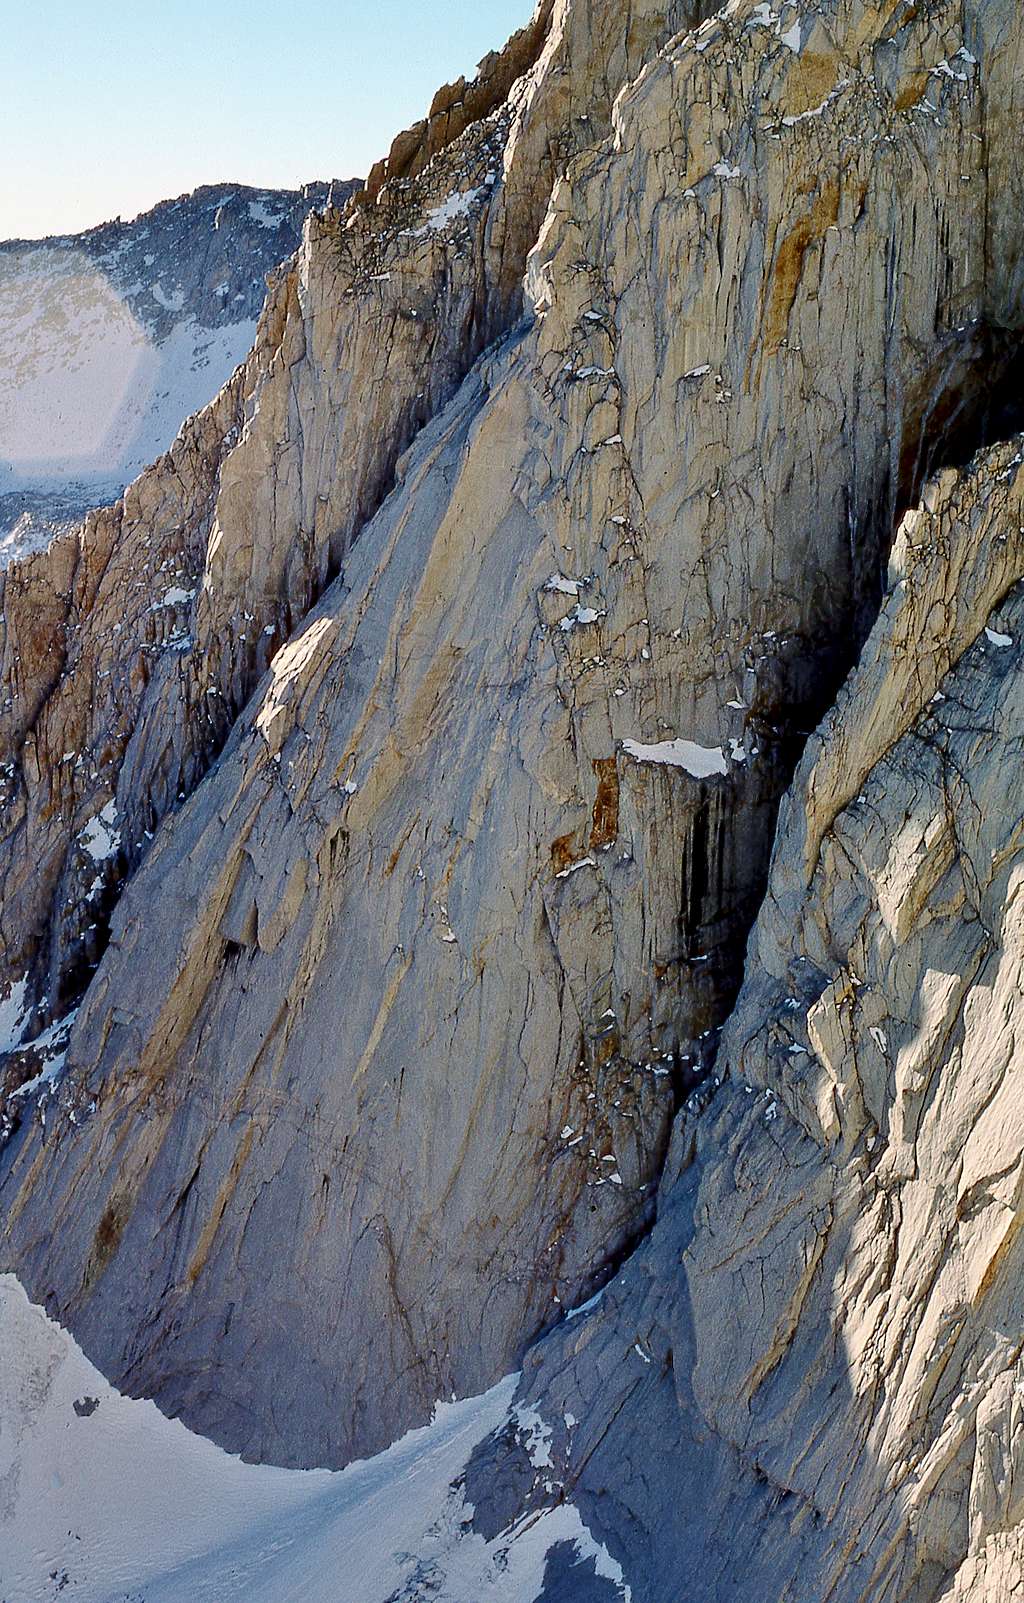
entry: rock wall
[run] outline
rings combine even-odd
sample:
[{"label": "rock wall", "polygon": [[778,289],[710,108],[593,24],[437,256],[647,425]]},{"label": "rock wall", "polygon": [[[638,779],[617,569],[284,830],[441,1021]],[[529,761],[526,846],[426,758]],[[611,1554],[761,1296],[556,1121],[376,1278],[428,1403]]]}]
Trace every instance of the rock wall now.
[{"label": "rock wall", "polygon": [[[68,1067],[39,1108],[15,1095],[1,1160],[4,1258],[110,1374],[235,1449],[289,1463],[342,1463],[428,1415],[439,1394],[482,1390],[557,1323],[534,1355],[522,1399],[545,1417],[558,1473],[537,1476],[514,1427],[478,1455],[469,1497],[482,1533],[499,1529],[559,1487],[582,1500],[639,1597],[935,1600],[1011,1548],[1016,1183],[1012,1155],[988,1129],[990,1099],[1005,1082],[1009,1048],[1001,1029],[962,1074],[957,1020],[1012,1015],[1012,928],[1001,993],[998,949],[985,946],[1013,872],[1011,666],[1019,627],[1018,459],[1013,446],[941,480],[905,523],[892,574],[898,581],[870,635],[885,578],[892,521],[920,490],[922,472],[979,428],[978,396],[1020,335],[1023,26],[1000,0],[868,5],[856,0],[781,9],[736,2],[691,32],[652,12],[632,58],[634,12],[556,7],[537,63],[488,122],[460,134],[413,178],[390,176],[373,203],[311,225],[297,264],[273,296],[252,361],[200,426],[238,445],[196,452],[195,484],[211,486],[188,642],[163,656],[87,809],[59,813],[55,855],[104,802],[134,867],[66,1047]],[[556,181],[527,271],[533,315],[477,353],[497,330],[486,309],[502,305],[501,196],[560,79],[602,86],[584,120],[609,115]],[[689,1090],[711,1064],[761,898],[780,799],[807,736],[867,638],[860,666],[810,746],[785,810],[744,984],[707,1090]],[[559,1323],[659,1215],[651,1235],[588,1318]],[[371,365],[382,336],[402,341],[394,389],[375,408]],[[415,289],[444,250],[446,296],[430,326]],[[22,875],[26,953],[48,903]],[[408,372],[432,374],[423,414],[401,412]],[[947,1186],[951,1156],[976,1127],[962,1193]],[[223,710],[204,744],[193,733],[201,693]],[[964,728],[939,727],[930,696],[967,710]],[[387,421],[398,483],[389,484],[378,429]],[[131,505],[109,514],[119,555]]]},{"label": "rock wall", "polygon": [[[1021,875],[1017,771],[1024,678],[1024,437],[938,479],[900,530],[885,605],[858,667],[806,752],[783,812],[768,894],[750,942],[747,976],[709,1087],[695,1095],[677,1126],[653,1235],[589,1314],[568,1323],[536,1351],[506,1426],[478,1454],[465,1489],[484,1533],[510,1525],[566,1487],[645,1600],[792,1597],[864,1603],[1010,1600],[1023,1585],[1020,1502],[1022,1136],[1016,1057],[1022,944],[1015,910]],[[537,1409],[550,1439],[550,1467],[535,1474],[515,1421]]]},{"label": "rock wall", "polygon": [[[558,167],[607,128],[613,93],[692,6],[571,7],[562,2],[509,46],[509,61],[528,70],[505,100],[436,152],[420,177],[396,176],[378,190],[374,204],[310,215],[302,249],[271,289],[252,354],[212,406],[187,423],[169,453],[128,489],[121,503],[90,516],[82,529],[0,574],[0,743],[8,755],[8,799],[2,822],[0,942],[8,985],[26,987],[30,1010],[27,1039],[49,1026],[81,991],[105,943],[107,913],[119,886],[141,859],[160,820],[192,793],[271,658],[339,568],[354,538],[394,482],[396,463],[423,424],[447,402],[480,351],[522,314],[522,273]],[[99,862],[88,846],[99,827],[111,849]]]}]

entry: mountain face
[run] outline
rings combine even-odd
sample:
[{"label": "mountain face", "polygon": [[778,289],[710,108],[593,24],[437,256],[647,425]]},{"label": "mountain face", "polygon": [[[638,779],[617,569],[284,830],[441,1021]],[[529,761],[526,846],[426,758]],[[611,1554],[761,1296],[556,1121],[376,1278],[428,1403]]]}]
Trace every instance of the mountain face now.
[{"label": "mountain face", "polygon": [[[8,1034],[0,1257],[112,1381],[254,1461],[339,1468],[426,1423],[438,1398],[486,1393],[513,1368],[523,1373],[459,1473],[451,1539],[519,1552],[538,1523],[571,1504],[580,1528],[552,1540],[522,1599],[718,1603],[1002,1603],[1024,1586],[1020,1524],[1024,1100],[1014,1074],[1022,968],[1017,916],[1024,561],[1024,20],[1008,0],[689,4],[548,0],[474,82],[447,86],[347,205],[310,214],[297,252],[273,280],[248,361],[123,498],[3,574],[1,923]],[[475,1600],[485,1583],[419,1566],[391,1594]]]},{"label": "mountain face", "polygon": [[75,236],[0,243],[0,560],[47,543],[55,531],[78,522],[89,507],[116,500],[126,485],[170,445],[183,419],[208,404],[250,350],[266,292],[266,276],[295,250],[309,209],[345,202],[357,183],[309,184],[299,192],[259,190],[240,185],[209,186],[153,209],[131,222],[115,221]]}]

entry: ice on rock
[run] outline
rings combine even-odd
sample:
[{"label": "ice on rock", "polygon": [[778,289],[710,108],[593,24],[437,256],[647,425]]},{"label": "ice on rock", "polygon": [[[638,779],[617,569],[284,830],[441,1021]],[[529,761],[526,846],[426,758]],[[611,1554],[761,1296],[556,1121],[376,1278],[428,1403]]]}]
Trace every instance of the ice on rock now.
[{"label": "ice on rock", "polygon": [[83,848],[94,862],[103,862],[109,859],[120,845],[120,835],[115,827],[116,811],[116,804],[112,799],[85,827],[80,833],[78,839]]},{"label": "ice on rock", "polygon": [[651,744],[645,744],[629,739],[623,741],[623,750],[638,763],[655,764],[682,768],[694,778],[701,779],[728,774],[728,763],[722,747],[706,747],[688,739],[678,738]]}]

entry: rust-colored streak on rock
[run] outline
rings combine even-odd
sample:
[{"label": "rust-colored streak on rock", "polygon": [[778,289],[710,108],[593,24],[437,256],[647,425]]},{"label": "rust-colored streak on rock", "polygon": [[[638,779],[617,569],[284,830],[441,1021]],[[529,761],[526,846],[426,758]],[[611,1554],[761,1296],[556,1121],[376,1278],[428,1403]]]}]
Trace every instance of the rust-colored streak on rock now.
[{"label": "rust-colored streak on rock", "polygon": [[833,180],[820,191],[807,214],[796,223],[783,240],[778,250],[772,279],[765,345],[768,352],[778,349],[786,335],[803,272],[806,253],[838,219],[839,201],[839,185]]},{"label": "rust-colored streak on rock", "polygon": [[593,811],[592,826],[589,842],[591,849],[597,849],[612,845],[618,837],[620,790],[616,757],[594,759],[592,766],[598,782]]},{"label": "rust-colored streak on rock", "polygon": [[557,874],[562,872],[578,860],[579,853],[577,848],[575,832],[571,832],[555,839],[552,844],[551,851],[551,863],[553,871]]}]

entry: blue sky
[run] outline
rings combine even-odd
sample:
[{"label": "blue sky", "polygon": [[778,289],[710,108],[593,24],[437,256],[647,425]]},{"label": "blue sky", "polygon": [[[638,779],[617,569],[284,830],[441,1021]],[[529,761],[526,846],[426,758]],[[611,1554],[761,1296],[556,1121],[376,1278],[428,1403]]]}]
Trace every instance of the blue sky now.
[{"label": "blue sky", "polygon": [[0,56],[0,238],[80,230],[119,214],[126,218],[202,183],[229,180],[290,188],[308,179],[360,175],[387,149],[393,134],[423,114],[437,85],[466,71],[532,15],[532,0],[235,0],[28,0],[0,0],[4,46]]}]

